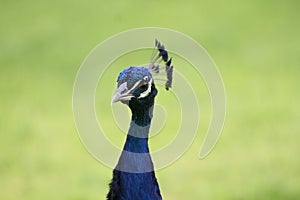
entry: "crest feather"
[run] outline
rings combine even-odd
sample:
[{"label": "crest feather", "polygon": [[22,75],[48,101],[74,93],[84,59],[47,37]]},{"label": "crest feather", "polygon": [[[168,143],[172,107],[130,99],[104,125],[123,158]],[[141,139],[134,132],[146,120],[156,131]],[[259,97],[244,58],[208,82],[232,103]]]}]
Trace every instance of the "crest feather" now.
[{"label": "crest feather", "polygon": [[[164,45],[160,43],[156,38],[155,41],[155,47],[153,51],[151,59],[148,66],[149,69],[153,75],[154,76],[154,80],[161,80],[163,79],[162,78],[158,79],[155,77],[161,75],[165,75],[165,78],[163,78],[165,81],[165,87],[167,91],[168,89],[172,87],[173,71],[173,66],[171,66],[172,60],[172,58],[169,58],[168,51],[166,50]],[[163,66],[164,70],[161,70],[162,66]],[[160,63],[163,62],[163,64]]]}]

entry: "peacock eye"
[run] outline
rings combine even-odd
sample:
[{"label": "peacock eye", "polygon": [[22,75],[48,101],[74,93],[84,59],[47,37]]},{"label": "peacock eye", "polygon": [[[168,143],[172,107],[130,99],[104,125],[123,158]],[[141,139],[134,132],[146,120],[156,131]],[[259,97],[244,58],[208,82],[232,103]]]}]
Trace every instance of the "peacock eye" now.
[{"label": "peacock eye", "polygon": [[142,92],[146,91],[148,88],[148,84],[143,84],[145,85],[141,85],[139,88]]}]

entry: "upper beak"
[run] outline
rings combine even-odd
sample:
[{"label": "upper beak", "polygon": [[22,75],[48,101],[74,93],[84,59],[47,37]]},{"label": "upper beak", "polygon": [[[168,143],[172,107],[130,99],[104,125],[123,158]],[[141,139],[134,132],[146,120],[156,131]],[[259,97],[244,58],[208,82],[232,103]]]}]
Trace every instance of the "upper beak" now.
[{"label": "upper beak", "polygon": [[121,100],[120,99],[121,94],[118,92],[116,92],[112,98],[111,104],[112,102],[112,104],[117,102]]},{"label": "upper beak", "polygon": [[134,97],[133,95],[128,92],[127,88],[127,84],[122,84],[122,86],[121,84],[112,98],[111,104],[112,102],[112,104],[117,102],[120,101],[130,100],[133,96]]}]

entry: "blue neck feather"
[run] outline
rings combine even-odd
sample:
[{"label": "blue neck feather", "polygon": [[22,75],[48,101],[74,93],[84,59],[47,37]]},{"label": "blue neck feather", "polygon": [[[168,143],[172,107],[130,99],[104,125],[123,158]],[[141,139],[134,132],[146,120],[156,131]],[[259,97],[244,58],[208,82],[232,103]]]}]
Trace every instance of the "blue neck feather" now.
[{"label": "blue neck feather", "polygon": [[132,119],[125,144],[123,150],[130,152],[137,153],[149,153],[148,142],[148,138],[151,121],[153,114],[153,109],[154,99],[149,103],[145,105],[145,104],[136,103],[139,101],[134,101],[129,103],[129,106],[132,112]]},{"label": "blue neck feather", "polygon": [[132,119],[125,144],[118,163],[113,173],[113,179],[110,185],[110,191],[107,196],[107,199],[112,200],[124,200],[139,199],[160,200],[162,199],[156,177],[153,168],[153,164],[149,153],[148,140],[148,135],[152,117],[154,99],[147,105],[143,104],[139,104],[133,101],[129,105],[132,112]]},{"label": "blue neck feather", "polygon": [[132,120],[130,127],[124,147],[124,150],[129,152],[140,153],[149,153],[148,142],[148,136],[149,132],[150,124],[146,126],[139,126],[133,121]]},{"label": "blue neck feather", "polygon": [[132,111],[132,119],[123,150],[121,155],[116,169],[127,172],[136,173],[153,172],[153,166],[151,158],[149,153],[148,140],[149,131],[152,117],[152,113],[153,111],[152,106],[149,108],[145,107],[141,108],[141,107],[137,108],[138,103],[133,105],[129,105]]}]

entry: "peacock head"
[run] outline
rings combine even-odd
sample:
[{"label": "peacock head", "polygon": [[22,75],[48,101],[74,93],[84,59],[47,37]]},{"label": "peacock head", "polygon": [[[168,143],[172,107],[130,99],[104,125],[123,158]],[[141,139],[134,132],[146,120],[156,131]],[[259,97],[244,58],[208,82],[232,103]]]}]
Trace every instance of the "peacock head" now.
[{"label": "peacock head", "polygon": [[[150,62],[148,66],[142,67],[130,67],[122,71],[119,76],[117,81],[118,87],[116,92],[112,99],[112,103],[120,101],[126,104],[131,108],[135,107],[142,108],[148,108],[152,106],[154,102],[154,99],[157,93],[157,90],[154,83],[154,77],[157,77],[156,81],[165,81],[165,88],[168,90],[172,85],[173,70],[173,66],[171,66],[172,58],[169,58],[168,53],[164,46],[156,38],[155,43],[155,47],[156,51],[153,51],[152,56]],[[165,80],[162,77],[163,74],[165,76]]]},{"label": "peacock head", "polygon": [[134,102],[142,105],[146,105],[148,103],[153,102],[155,97],[157,93],[157,88],[156,90],[154,82],[152,76],[152,75],[149,69],[145,67],[129,67],[121,72],[119,75],[117,82],[118,87],[116,92],[112,99],[112,103],[118,102],[119,101],[125,104],[129,104],[129,102]]}]

